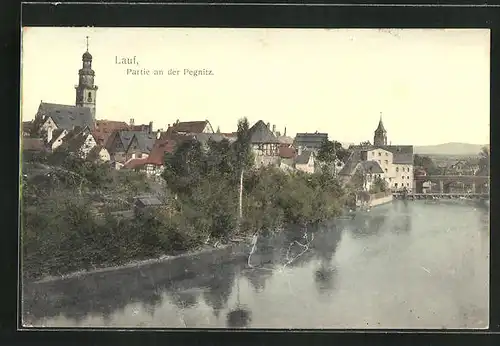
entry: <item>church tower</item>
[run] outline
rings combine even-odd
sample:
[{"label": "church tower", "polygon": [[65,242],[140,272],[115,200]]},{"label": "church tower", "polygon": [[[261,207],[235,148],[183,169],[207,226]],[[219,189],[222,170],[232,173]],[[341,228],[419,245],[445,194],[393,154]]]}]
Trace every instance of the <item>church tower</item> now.
[{"label": "church tower", "polygon": [[92,69],[92,55],[88,51],[88,35],[87,38],[87,48],[86,52],[82,56],[82,67],[79,71],[79,83],[75,86],[76,92],[76,106],[89,108],[91,112],[94,123],[96,118],[96,92],[98,88],[94,83],[95,72]]},{"label": "church tower", "polygon": [[386,146],[387,144],[387,132],[384,127],[383,125],[382,118],[382,114],[380,114],[380,118],[378,126],[374,133],[374,146]]}]

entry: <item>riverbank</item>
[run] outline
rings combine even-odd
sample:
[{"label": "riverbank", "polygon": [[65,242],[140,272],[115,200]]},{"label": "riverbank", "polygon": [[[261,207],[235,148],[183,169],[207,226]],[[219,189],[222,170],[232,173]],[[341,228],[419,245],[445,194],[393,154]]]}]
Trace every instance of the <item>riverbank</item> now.
[{"label": "riverbank", "polygon": [[393,197],[392,193],[389,193],[383,192],[381,193],[375,194],[371,194],[370,196],[370,200],[368,203],[370,207],[374,207],[389,203],[393,201]]},{"label": "riverbank", "polygon": [[248,254],[253,237],[248,236],[238,240],[234,240],[227,244],[220,244],[208,245],[179,254],[175,255],[165,255],[155,258],[131,261],[121,265],[113,266],[97,267],[93,269],[76,271],[58,276],[46,276],[40,279],[32,280],[26,280],[26,284],[41,284],[78,278],[90,275],[111,272],[118,272],[118,271],[141,267],[154,264],[164,264],[175,261],[185,259],[191,260],[209,255],[215,255],[220,251],[219,255],[227,253],[228,251],[237,255]]}]

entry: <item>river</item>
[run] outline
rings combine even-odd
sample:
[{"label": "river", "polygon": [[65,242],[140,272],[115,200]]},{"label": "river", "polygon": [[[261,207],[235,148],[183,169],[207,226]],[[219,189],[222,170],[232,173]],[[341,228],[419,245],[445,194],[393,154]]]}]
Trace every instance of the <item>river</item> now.
[{"label": "river", "polygon": [[191,260],[187,259],[89,275],[62,281],[26,285],[23,297],[23,324],[38,327],[86,327],[219,328],[234,327],[263,328],[415,328],[435,329],[450,328],[487,328],[489,316],[489,209],[478,202],[459,200],[451,201],[396,201],[357,214],[354,219],[341,219],[310,230],[291,229],[277,236],[260,236],[249,261],[248,252],[223,250]]}]

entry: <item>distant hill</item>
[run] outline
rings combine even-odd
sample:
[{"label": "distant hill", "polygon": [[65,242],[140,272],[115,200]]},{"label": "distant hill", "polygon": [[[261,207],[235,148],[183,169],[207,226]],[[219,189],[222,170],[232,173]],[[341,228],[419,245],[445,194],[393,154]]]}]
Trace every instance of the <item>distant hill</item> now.
[{"label": "distant hill", "polygon": [[414,154],[439,155],[462,156],[473,156],[478,155],[484,145],[477,144],[461,143],[454,142],[452,143],[448,143],[435,145],[423,146],[414,146]]}]

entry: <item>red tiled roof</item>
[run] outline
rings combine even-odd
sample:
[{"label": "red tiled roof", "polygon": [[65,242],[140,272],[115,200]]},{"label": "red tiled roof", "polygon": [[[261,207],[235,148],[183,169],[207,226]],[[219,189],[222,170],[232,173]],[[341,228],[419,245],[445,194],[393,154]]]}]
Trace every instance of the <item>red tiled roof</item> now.
[{"label": "red tiled roof", "polygon": [[33,125],[32,121],[24,121],[26,122],[22,122],[22,130],[23,132],[27,132],[31,131],[32,125]]},{"label": "red tiled roof", "polygon": [[145,124],[141,124],[143,125],[133,125],[129,126],[130,131],[149,131],[149,125]]},{"label": "red tiled roof", "polygon": [[146,164],[148,158],[135,158],[128,161],[124,164],[123,168],[133,169],[137,168]]},{"label": "red tiled roof", "polygon": [[164,159],[165,153],[172,153],[174,152],[177,141],[169,139],[157,139],[148,157],[146,158],[138,158],[129,160],[125,163],[124,168],[134,169],[140,167],[144,165],[149,164],[160,166],[164,164]]},{"label": "red tiled roof", "polygon": [[206,126],[207,126],[208,122],[207,120],[203,121],[195,121],[183,122],[179,122],[173,125],[167,129],[167,133],[183,132],[184,133],[202,133]]},{"label": "red tiled roof", "polygon": [[45,149],[43,139],[35,138],[23,138],[22,141],[22,147],[23,151],[44,151]]},{"label": "red tiled roof", "polygon": [[177,141],[169,139],[157,139],[155,142],[153,147],[147,159],[147,163],[155,165],[164,165],[164,159],[165,153],[172,153],[174,152]]},{"label": "red tiled roof", "polygon": [[295,148],[294,147],[290,147],[280,146],[279,149],[279,154],[281,158],[293,158],[295,157],[297,153]]},{"label": "red tiled roof", "polygon": [[129,130],[129,125],[125,122],[120,121],[104,120],[97,120],[96,123],[95,129],[93,130],[93,134],[98,144],[105,145],[108,139],[113,132],[119,130]]},{"label": "red tiled roof", "polygon": [[194,136],[190,134],[184,134],[174,133],[167,131],[166,132],[162,132],[159,139],[164,140],[173,140],[177,142],[177,143],[190,139],[194,138]]}]

